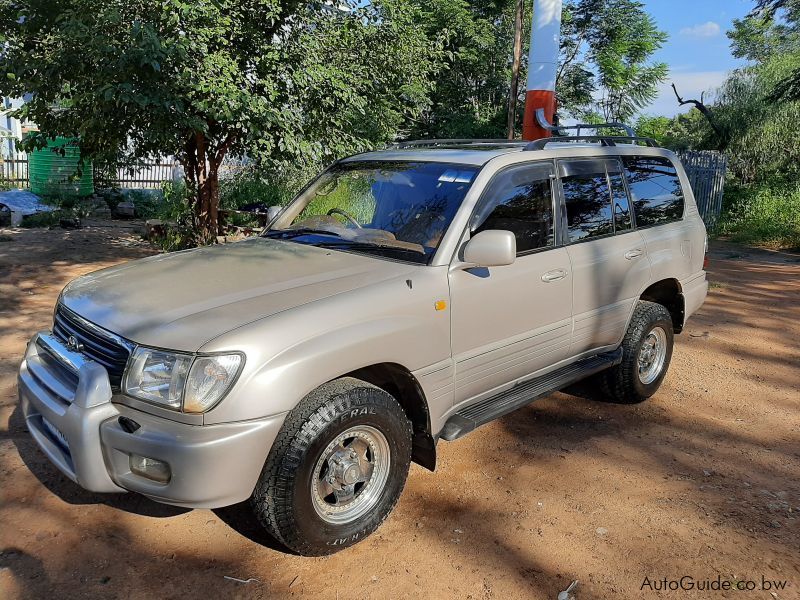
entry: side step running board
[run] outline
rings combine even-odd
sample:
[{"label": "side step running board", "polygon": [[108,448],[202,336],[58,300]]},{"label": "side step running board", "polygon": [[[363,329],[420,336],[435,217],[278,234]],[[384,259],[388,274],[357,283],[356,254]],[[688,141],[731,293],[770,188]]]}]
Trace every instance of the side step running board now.
[{"label": "side step running board", "polygon": [[620,364],[624,353],[620,348],[613,352],[581,360],[543,376],[521,383],[505,391],[463,408],[448,419],[441,433],[440,438],[450,441],[455,440],[471,432],[480,426],[492,421],[528,404],[539,398],[550,394],[580,380],[613,366]]}]

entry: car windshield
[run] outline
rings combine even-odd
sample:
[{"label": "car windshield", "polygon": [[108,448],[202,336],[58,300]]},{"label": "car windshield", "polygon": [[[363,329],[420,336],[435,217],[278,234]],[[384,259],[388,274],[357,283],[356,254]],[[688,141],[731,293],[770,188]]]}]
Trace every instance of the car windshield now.
[{"label": "car windshield", "polygon": [[479,167],[443,163],[399,161],[353,161],[335,165],[316,180],[287,208],[264,235],[322,247],[384,256],[390,258],[428,264],[456,214],[477,172]]}]

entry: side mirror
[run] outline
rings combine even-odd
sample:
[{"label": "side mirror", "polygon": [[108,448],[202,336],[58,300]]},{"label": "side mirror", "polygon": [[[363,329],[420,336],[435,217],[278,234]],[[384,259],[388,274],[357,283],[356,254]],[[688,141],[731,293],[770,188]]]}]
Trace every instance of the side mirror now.
[{"label": "side mirror", "polygon": [[487,230],[479,233],[469,240],[464,250],[464,261],[480,267],[495,267],[511,265],[516,261],[516,238],[512,232],[503,230]]},{"label": "side mirror", "polygon": [[270,222],[276,218],[283,210],[283,206],[276,205],[268,207],[267,212],[267,222]]}]

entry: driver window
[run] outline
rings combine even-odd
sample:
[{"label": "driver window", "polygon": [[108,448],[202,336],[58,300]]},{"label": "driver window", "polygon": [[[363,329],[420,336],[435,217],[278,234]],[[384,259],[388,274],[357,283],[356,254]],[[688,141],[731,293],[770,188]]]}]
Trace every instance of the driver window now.
[{"label": "driver window", "polygon": [[549,163],[541,163],[511,167],[497,174],[488,186],[474,216],[471,231],[473,235],[485,230],[505,230],[513,232],[516,238],[518,256],[530,252],[554,246],[554,230],[552,180],[554,173],[553,165]]}]

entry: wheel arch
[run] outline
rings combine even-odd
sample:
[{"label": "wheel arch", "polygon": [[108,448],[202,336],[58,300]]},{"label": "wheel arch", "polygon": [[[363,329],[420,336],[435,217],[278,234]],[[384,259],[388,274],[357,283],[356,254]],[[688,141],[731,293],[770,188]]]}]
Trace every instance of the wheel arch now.
[{"label": "wheel arch", "polygon": [[400,364],[385,362],[366,366],[347,373],[342,377],[351,377],[364,381],[382,389],[394,397],[401,406],[412,423],[413,431],[412,461],[432,471],[436,468],[436,445],[431,432],[430,412],[425,394],[419,382],[411,372]]},{"label": "wheel arch", "polygon": [[660,304],[664,306],[669,311],[672,318],[674,333],[679,334],[683,329],[685,321],[685,300],[680,282],[674,278],[666,278],[651,284],[640,294],[640,299]]}]

